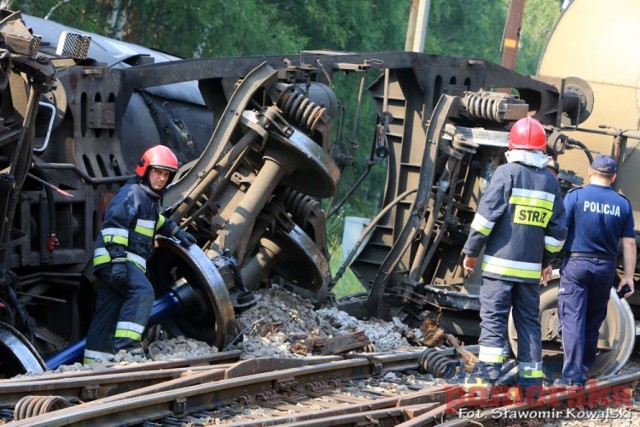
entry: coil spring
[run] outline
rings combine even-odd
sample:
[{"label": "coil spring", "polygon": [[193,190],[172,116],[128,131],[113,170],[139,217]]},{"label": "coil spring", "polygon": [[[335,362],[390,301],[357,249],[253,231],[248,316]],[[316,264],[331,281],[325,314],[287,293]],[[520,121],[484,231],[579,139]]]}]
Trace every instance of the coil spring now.
[{"label": "coil spring", "polygon": [[282,111],[286,118],[307,131],[313,131],[327,109],[318,105],[309,99],[296,86],[290,86],[285,90],[283,90],[278,99],[276,104]]},{"label": "coil spring", "polygon": [[286,209],[291,214],[294,221],[299,224],[305,224],[309,218],[316,210],[320,208],[320,203],[315,199],[309,196],[287,188],[283,193],[283,198],[282,200]]},{"label": "coil spring", "polygon": [[492,120],[498,122],[503,122],[504,120],[500,115],[501,105],[505,99],[494,93],[484,92],[473,93],[464,98],[464,103],[470,116],[473,118],[479,119]]},{"label": "coil spring", "polygon": [[31,417],[44,414],[71,406],[71,404],[64,398],[60,396],[34,396],[25,396],[18,401],[14,409],[14,420],[22,420]]},{"label": "coil spring", "polygon": [[459,364],[459,362],[448,357],[435,348],[428,348],[424,350],[419,359],[419,366],[422,372],[425,372],[430,374],[437,378],[449,378],[453,376],[455,369]]}]

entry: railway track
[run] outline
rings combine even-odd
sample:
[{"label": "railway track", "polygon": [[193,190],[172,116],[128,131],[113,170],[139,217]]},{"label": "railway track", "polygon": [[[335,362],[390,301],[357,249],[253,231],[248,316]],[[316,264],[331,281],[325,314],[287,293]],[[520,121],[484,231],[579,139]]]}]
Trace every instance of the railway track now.
[{"label": "railway track", "polygon": [[93,400],[119,394],[168,381],[191,373],[205,371],[208,379],[213,380],[222,379],[225,369],[238,360],[241,351],[229,351],[187,359],[164,361],[158,361],[133,364],[89,371],[72,371],[63,373],[21,377],[8,380],[0,380],[0,407],[4,408],[15,405],[27,395],[54,395],[63,396],[68,399]]},{"label": "railway track", "polygon": [[221,353],[215,360],[188,360],[151,366],[133,365],[128,371],[68,374],[62,377],[6,380],[0,382],[0,397],[5,414],[12,408],[14,413],[6,419],[13,426],[114,425],[173,426],[224,425],[236,426],[295,425],[301,426],[358,425],[420,426],[438,424],[463,425],[492,422],[501,414],[506,418],[516,414],[536,414],[552,418],[561,416],[569,408],[596,408],[606,406],[623,410],[633,405],[632,396],[640,377],[640,371],[603,379],[589,384],[583,391],[546,388],[537,401],[526,403],[514,401],[513,390],[506,387],[497,390],[490,396],[480,392],[466,393],[458,386],[435,381],[430,375],[419,373],[422,350],[393,353],[362,353],[301,359],[260,359],[231,363],[237,355]]}]

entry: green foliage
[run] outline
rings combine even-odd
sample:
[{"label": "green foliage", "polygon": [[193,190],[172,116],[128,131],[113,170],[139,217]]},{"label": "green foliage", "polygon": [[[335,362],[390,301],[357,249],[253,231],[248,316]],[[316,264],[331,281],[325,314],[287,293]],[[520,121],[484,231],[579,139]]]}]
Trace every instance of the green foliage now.
[{"label": "green foliage", "polygon": [[94,32],[100,34],[105,34],[109,31],[106,25],[107,19],[103,19],[108,15],[110,9],[109,4],[103,1],[73,0],[62,2],[59,0],[29,0],[27,1],[12,1],[10,5],[11,9],[27,14],[43,18],[50,14],[49,19],[89,32]]},{"label": "green foliage", "polygon": [[[338,299],[348,295],[364,292],[365,289],[359,280],[351,270],[347,269],[336,285],[333,289],[332,292]],[[342,247],[340,247],[334,252],[330,262],[330,269],[333,277],[341,266],[342,262],[341,256],[342,252]]]},{"label": "green foliage", "polygon": [[508,9],[508,0],[479,1],[457,0],[432,0],[431,4],[427,34],[425,42],[425,52],[429,53],[468,56],[473,56],[500,63],[500,45]]},{"label": "green foliage", "polygon": [[232,56],[295,53],[301,50],[320,49],[366,51],[375,50],[398,50],[403,48],[406,22],[410,0],[391,2],[373,2],[369,0],[323,0],[304,2],[284,0],[238,0],[231,2],[224,0],[195,1],[191,0],[67,0],[12,1],[11,8],[42,18],[50,13],[50,19],[89,32],[110,35],[110,19],[114,5],[120,5],[126,12],[126,25],[124,29],[124,40],[184,57],[192,57],[199,48],[201,56]]},{"label": "green foliage", "polygon": [[534,74],[537,72],[540,56],[543,50],[547,40],[553,29],[561,13],[561,3],[556,0],[526,0],[523,18],[520,48],[516,70],[523,74]]},{"label": "green foliage", "polygon": [[349,1],[335,0],[298,1],[293,0],[266,0],[265,3],[272,5],[278,10],[282,24],[297,27],[299,31],[307,36],[307,41],[305,49],[323,49],[365,51],[393,49],[402,49],[404,45],[404,35],[410,0],[390,1],[353,0]]},{"label": "green foliage", "polygon": [[371,97],[364,93],[358,116],[354,116],[357,109],[358,94],[361,78],[365,78],[365,88],[378,78],[378,71],[367,75],[349,76],[335,75],[333,80],[337,96],[342,100],[345,111],[353,113],[346,115],[342,137],[335,142],[346,151],[350,151],[356,163],[342,171],[341,184],[335,197],[334,206],[341,201],[360,177],[370,167],[370,172],[339,211],[339,216],[350,215],[372,217],[380,207],[379,202],[382,198],[381,190],[384,185],[386,173],[386,163],[382,160],[371,157],[375,126],[377,118],[376,107]]}]

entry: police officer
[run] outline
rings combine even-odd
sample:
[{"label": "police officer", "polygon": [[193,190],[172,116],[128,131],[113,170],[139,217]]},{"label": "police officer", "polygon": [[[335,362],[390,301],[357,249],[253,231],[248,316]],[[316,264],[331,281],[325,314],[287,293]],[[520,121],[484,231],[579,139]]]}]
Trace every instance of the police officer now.
[{"label": "police officer", "polygon": [[502,363],[509,311],[513,306],[513,315],[518,337],[518,382],[525,393],[542,386],[541,332],[539,317],[539,288],[541,281],[545,286],[551,273],[550,261],[562,248],[566,237],[565,212],[557,179],[547,168],[549,157],[545,155],[546,135],[543,127],[537,120],[527,117],[517,121],[511,129],[509,137],[509,149],[506,154],[507,163],[498,167],[480,201],[463,251],[465,255],[463,266],[469,273],[475,268],[478,255],[485,246],[484,257],[482,261],[483,281],[480,290],[480,308],[481,325],[479,360],[466,381],[466,386],[491,386],[499,376]]},{"label": "police officer", "polygon": [[152,252],[156,233],[177,238],[185,247],[197,242],[192,235],[178,227],[176,223],[160,214],[160,203],[164,189],[178,169],[178,159],[167,146],[158,145],[146,150],[137,166],[135,175],[115,195],[105,212],[101,231],[96,241],[93,262],[97,291],[96,310],[87,335],[83,363],[88,364],[98,359],[109,360],[118,350],[124,350],[136,355],[145,355],[141,345],[141,338],[149,317],[155,299],[153,287],[146,276],[146,262]]},{"label": "police officer", "polygon": [[563,260],[558,298],[560,327],[564,356],[562,377],[553,384],[565,386],[583,386],[596,357],[599,329],[606,316],[606,311],[611,289],[616,277],[616,260],[619,253],[619,243],[622,238],[624,274],[618,285],[618,291],[628,284],[630,291],[623,296],[628,297],[635,291],[633,277],[636,263],[636,248],[633,213],[631,202],[610,187],[616,178],[616,162],[611,156],[599,155],[593,161],[588,171],[589,185],[571,190],[566,196],[564,202],[567,214],[568,237],[564,248],[568,256]]}]

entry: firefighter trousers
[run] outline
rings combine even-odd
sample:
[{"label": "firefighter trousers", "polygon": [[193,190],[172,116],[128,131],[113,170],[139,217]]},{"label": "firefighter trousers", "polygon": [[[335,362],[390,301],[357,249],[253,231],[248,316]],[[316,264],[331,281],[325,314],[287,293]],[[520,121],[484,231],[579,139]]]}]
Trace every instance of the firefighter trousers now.
[{"label": "firefighter trousers", "polygon": [[561,271],[561,279],[558,294],[559,330],[561,335],[564,357],[562,375],[563,379],[579,384],[584,383],[588,378],[588,374],[595,361],[600,327],[605,318],[611,289],[614,283],[616,272],[615,260],[609,259],[586,257],[564,259]]},{"label": "firefighter trousers", "polygon": [[139,348],[141,339],[152,309],[155,297],[153,287],[143,271],[131,262],[127,262],[128,284],[124,289],[119,289],[110,284],[110,267],[105,267],[96,271],[96,309],[86,338],[85,355],[85,364],[99,358],[105,360],[122,349],[129,350]]},{"label": "firefighter trousers", "polygon": [[540,293],[539,284],[528,284],[488,278],[484,276],[480,291],[480,303],[481,331],[479,340],[480,348],[479,360],[489,364],[501,364],[503,360],[503,352],[508,334],[508,313],[512,309],[514,322],[518,338],[517,358],[518,362],[518,383],[523,386],[537,386],[542,384],[543,370],[542,372],[541,334],[539,308]]}]

